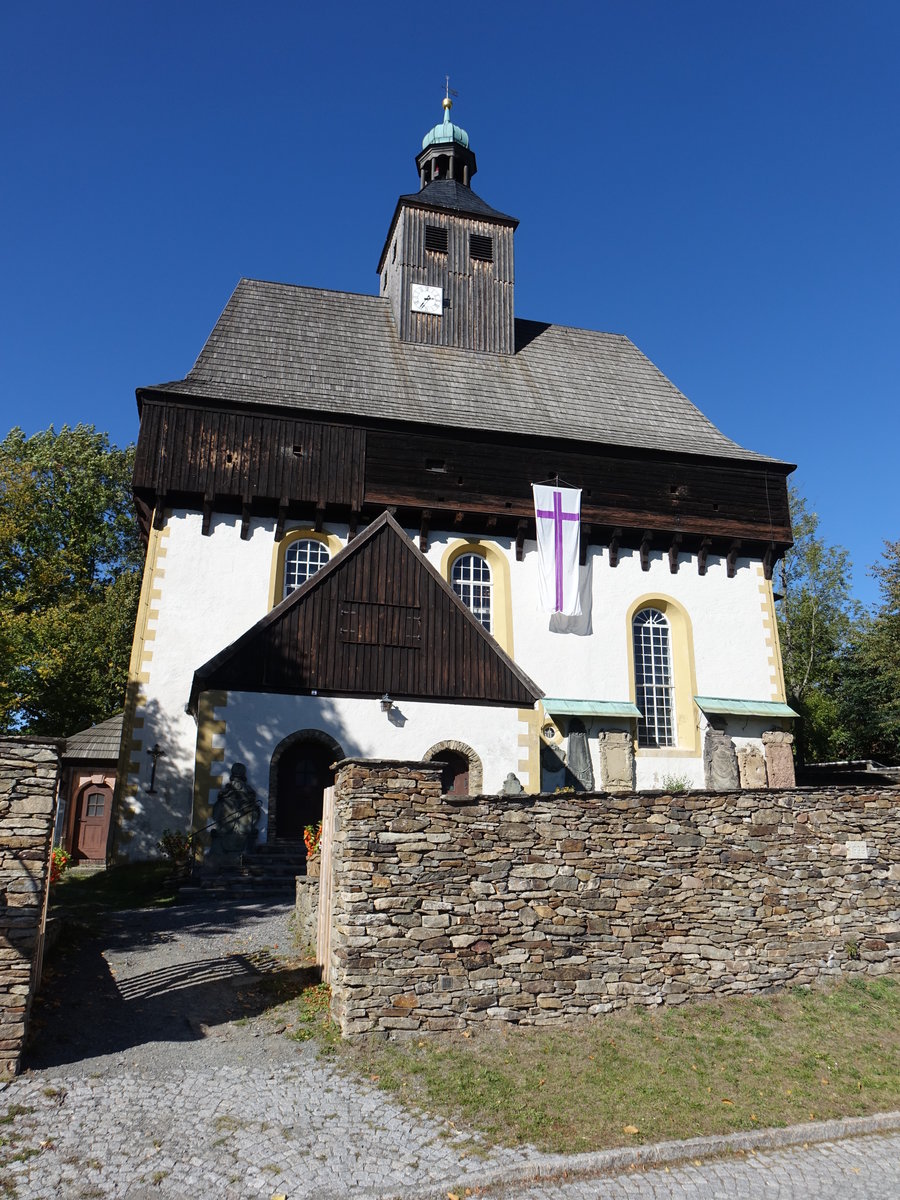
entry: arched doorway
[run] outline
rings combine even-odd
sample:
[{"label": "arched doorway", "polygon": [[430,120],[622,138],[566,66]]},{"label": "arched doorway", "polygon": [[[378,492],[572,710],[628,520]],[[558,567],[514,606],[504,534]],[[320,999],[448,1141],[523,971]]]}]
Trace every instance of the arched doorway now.
[{"label": "arched doorway", "polygon": [[481,793],[483,785],[483,770],[481,760],[472,747],[458,740],[452,739],[434,744],[424,755],[424,761],[440,763],[442,770],[442,794],[453,795],[476,795]]},{"label": "arched doorway", "polygon": [[441,794],[463,796],[469,794],[469,760],[465,755],[457,751],[446,749],[434,755],[431,761],[442,766],[441,783]]},{"label": "arched doorway", "polygon": [[304,730],[290,736],[276,749],[271,766],[268,841],[302,841],[304,827],[322,820],[324,790],[335,782],[332,764],[345,756],[340,745],[328,735],[319,730]]},{"label": "arched doorway", "polygon": [[88,783],[78,794],[74,817],[72,844],[73,857],[77,861],[85,861],[100,862],[105,861],[112,801],[112,789],[105,784]]}]

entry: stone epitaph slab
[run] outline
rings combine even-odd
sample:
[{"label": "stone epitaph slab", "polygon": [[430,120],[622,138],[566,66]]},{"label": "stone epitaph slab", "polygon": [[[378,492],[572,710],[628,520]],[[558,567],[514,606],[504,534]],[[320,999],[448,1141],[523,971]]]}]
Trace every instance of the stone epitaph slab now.
[{"label": "stone epitaph slab", "polygon": [[567,765],[573,779],[576,791],[592,791],[594,786],[594,777],[586,728],[581,720],[574,717],[569,723]]},{"label": "stone epitaph slab", "polygon": [[793,788],[796,784],[794,762],[792,748],[794,738],[792,733],[780,730],[763,732],[762,737],[764,745],[769,788]]},{"label": "stone epitaph slab", "polygon": [[738,752],[738,760],[741,789],[763,789],[767,787],[767,780],[766,761],[763,753],[756,745],[743,745]]},{"label": "stone epitaph slab", "polygon": [[732,738],[723,731],[710,727],[706,731],[704,746],[704,767],[706,788],[711,791],[729,792],[739,790],[740,782],[737,758]]},{"label": "stone epitaph slab", "polygon": [[606,730],[599,733],[601,773],[601,787],[608,792],[630,792],[634,790],[634,747],[632,735],[626,731]]}]

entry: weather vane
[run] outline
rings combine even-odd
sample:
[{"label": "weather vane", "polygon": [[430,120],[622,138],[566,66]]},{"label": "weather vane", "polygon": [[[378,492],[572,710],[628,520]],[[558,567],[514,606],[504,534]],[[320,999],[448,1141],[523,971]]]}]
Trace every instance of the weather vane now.
[{"label": "weather vane", "polygon": [[449,81],[449,73],[445,77],[445,86],[446,90],[443,105],[444,109],[451,109],[453,101],[450,97],[458,97],[459,93],[455,90],[450,88]]}]

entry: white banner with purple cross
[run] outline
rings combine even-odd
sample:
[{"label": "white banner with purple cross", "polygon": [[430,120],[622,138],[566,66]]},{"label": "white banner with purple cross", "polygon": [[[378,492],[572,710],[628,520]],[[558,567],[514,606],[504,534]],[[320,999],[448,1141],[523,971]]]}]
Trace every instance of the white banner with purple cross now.
[{"label": "white banner with purple cross", "polygon": [[582,490],[578,489],[533,484],[538,551],[540,608],[545,611],[567,615],[581,615],[579,591],[580,499]]}]

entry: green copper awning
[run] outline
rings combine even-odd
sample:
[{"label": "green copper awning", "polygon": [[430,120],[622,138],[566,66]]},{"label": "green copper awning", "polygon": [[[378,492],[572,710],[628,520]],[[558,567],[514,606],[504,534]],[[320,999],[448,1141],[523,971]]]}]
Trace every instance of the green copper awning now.
[{"label": "green copper awning", "polygon": [[581,699],[545,698],[542,701],[544,709],[553,716],[583,716],[640,718],[641,714],[636,705],[628,701],[590,700]]},{"label": "green copper awning", "polygon": [[707,714],[792,718],[799,718],[798,714],[785,703],[773,701],[749,700],[696,696],[694,700],[700,709]]}]

